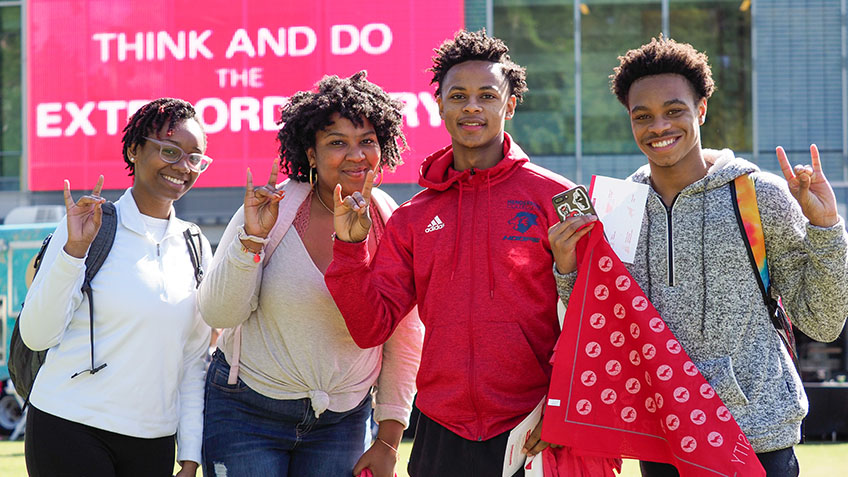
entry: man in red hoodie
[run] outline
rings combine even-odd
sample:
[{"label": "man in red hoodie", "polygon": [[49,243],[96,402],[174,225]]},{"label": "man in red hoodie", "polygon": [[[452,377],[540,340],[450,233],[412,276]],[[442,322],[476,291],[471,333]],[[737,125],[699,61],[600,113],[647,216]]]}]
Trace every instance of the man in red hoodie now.
[{"label": "man in red hoodie", "polygon": [[[552,196],[574,185],[569,180],[535,165],[503,129],[527,89],[524,69],[510,59],[506,45],[500,40],[486,36],[484,32],[461,31],[437,48],[432,69],[440,114],[451,137],[451,145],[430,155],[422,164],[419,184],[426,188],[398,209],[386,225],[383,240],[371,264],[364,240],[371,226],[367,210],[374,173],[369,171],[364,191],[343,199],[336,189],[334,259],[324,278],[356,343],[365,349],[385,342],[409,310],[417,304],[426,332],[417,385],[417,405],[421,412],[408,470],[411,476],[500,476],[508,432],[527,416],[546,394],[551,374],[550,359],[559,331],[556,309],[557,293],[552,271],[553,258],[546,230],[559,221],[551,202]],[[533,454],[548,446],[538,439],[538,429],[526,449]]]}]

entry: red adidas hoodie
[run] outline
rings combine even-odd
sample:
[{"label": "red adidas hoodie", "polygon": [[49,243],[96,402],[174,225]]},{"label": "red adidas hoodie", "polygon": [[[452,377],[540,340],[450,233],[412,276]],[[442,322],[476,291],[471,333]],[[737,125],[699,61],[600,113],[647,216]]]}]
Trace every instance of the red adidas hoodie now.
[{"label": "red adidas hoodie", "polygon": [[553,260],[546,230],[558,220],[550,198],[573,185],[569,180],[528,162],[528,156],[505,134],[504,158],[490,169],[457,171],[453,167],[452,147],[443,148],[422,163],[420,185],[426,188],[395,211],[386,225],[383,239],[370,266],[366,243],[334,242],[334,259],[324,277],[356,343],[364,348],[382,345],[415,303],[426,330],[417,383],[416,403],[421,412],[463,438],[484,441],[512,428],[536,406],[548,389],[551,372],[549,361],[559,332],[556,310],[557,292],[552,272]]}]

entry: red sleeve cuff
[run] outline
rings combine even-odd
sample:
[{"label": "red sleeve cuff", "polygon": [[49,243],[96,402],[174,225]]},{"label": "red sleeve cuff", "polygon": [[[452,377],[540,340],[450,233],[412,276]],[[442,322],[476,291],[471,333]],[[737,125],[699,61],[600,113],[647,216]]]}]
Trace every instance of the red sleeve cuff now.
[{"label": "red sleeve cuff", "polygon": [[337,262],[344,265],[358,266],[367,264],[369,259],[369,254],[366,240],[359,242],[346,242],[335,238],[333,248],[333,261]]}]

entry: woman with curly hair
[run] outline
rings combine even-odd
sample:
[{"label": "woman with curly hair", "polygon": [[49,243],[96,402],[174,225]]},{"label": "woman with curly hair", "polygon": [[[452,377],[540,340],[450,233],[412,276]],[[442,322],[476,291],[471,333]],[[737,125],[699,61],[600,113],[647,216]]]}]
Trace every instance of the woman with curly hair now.
[{"label": "woman with curly hair", "polygon": [[[279,154],[267,183],[254,188],[249,169],[243,206],[229,223],[199,293],[199,304],[204,320],[213,327],[225,328],[207,375],[203,447],[205,476],[350,476],[368,468],[377,477],[393,476],[399,442],[408,423],[424,331],[415,313],[405,319],[385,345],[362,350],[354,342],[324,283],[324,273],[332,260],[333,228],[333,191],[338,183],[346,195],[362,189],[367,175],[398,166],[403,146],[401,104],[366,79],[364,70],[348,78],[326,77],[317,84],[317,90],[296,93],[282,111]],[[368,239],[372,254],[382,236],[383,226],[395,205],[387,195],[376,190],[380,204],[369,212],[376,231]],[[374,417],[380,423],[377,437],[371,445],[372,387],[376,387]],[[290,179],[276,186],[278,170],[288,174]]]}]

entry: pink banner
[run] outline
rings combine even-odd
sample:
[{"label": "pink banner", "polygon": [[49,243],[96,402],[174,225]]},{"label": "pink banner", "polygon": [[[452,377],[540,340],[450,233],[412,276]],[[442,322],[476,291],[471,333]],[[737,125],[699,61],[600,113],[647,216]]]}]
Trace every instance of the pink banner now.
[{"label": "pink banner", "polygon": [[63,179],[69,179],[73,189],[92,188],[99,174],[104,174],[106,189],[125,188],[131,183],[120,154],[122,131],[129,116],[146,101],[167,95],[192,101],[202,117],[209,139],[208,154],[216,160],[196,185],[200,187],[243,186],[246,167],[267,172],[277,149],[276,134],[280,106],[296,91],[310,89],[324,74],[350,75],[362,69],[368,70],[368,78],[405,103],[404,130],[411,150],[404,154],[405,165],[385,177],[385,182],[416,182],[419,163],[431,152],[447,144],[449,139],[441,124],[428,71],[434,48],[464,25],[462,0],[375,0],[365,3],[341,0],[279,1],[256,0],[150,1],[111,0],[31,0],[26,3],[28,23],[27,62],[29,190],[61,190]]}]

